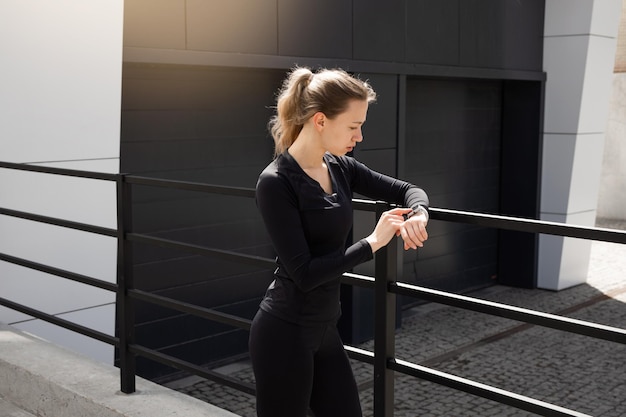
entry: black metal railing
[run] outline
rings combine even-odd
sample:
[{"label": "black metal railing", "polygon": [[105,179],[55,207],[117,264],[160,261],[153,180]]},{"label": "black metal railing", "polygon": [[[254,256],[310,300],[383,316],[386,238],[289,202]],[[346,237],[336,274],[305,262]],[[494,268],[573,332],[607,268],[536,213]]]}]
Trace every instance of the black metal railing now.
[{"label": "black metal railing", "polygon": [[[92,329],[12,301],[0,296],[0,305],[78,333],[114,346],[119,347],[120,343],[119,338]],[[118,285],[102,280],[34,262],[6,254],[0,252],[0,260],[77,282],[113,292],[118,292]],[[107,236],[114,238],[118,238],[118,230],[56,218],[0,207],[0,215],[8,216],[45,224]],[[85,171],[64,169],[5,162],[0,162],[0,168],[31,172],[107,181],[119,181],[120,175]]]},{"label": "black metal railing", "polygon": [[[250,198],[254,197],[254,189],[221,186],[150,178],[120,174],[109,174],[0,162],[0,168],[78,177],[115,182],[117,186],[117,208],[118,226],[116,230],[4,208],[0,208],[0,214],[116,238],[118,243],[117,280],[115,284],[0,253],[0,260],[110,291],[116,292],[118,337],[99,332],[1,297],[1,305],[109,344],[119,349],[121,390],[127,394],[135,391],[135,359],[139,356],[212,380],[250,394],[256,392],[253,385],[212,371],[184,360],[170,356],[137,344],[134,335],[135,320],[133,303],[139,300],[243,329],[250,329],[250,320],[154,294],[134,288],[132,242],[138,242],[270,268],[274,266],[275,260],[135,233],[132,226],[132,186],[137,185],[169,188]],[[375,254],[375,277],[346,273],[343,277],[343,283],[373,288],[375,293],[375,316],[374,353],[346,345],[347,352],[351,357],[374,365],[374,416],[379,417],[393,416],[394,398],[394,371],[409,375],[545,416],[585,416],[579,412],[398,359],[395,354],[396,295],[403,295],[474,311],[498,316],[626,345],[626,330],[469,297],[397,282],[397,261],[398,253],[396,245],[389,245]],[[596,240],[626,244],[626,231],[621,231],[451,210],[431,208],[431,219],[477,225],[485,227]],[[379,215],[390,207],[387,203],[354,199],[354,210],[372,211]]]}]

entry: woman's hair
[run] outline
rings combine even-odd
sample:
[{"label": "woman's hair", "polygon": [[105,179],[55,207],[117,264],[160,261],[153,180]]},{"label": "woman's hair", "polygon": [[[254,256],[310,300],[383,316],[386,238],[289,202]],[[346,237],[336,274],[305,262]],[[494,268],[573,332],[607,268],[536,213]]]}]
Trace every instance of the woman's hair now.
[{"label": "woman's hair", "polygon": [[271,118],[268,126],[275,142],[275,156],[283,153],[296,139],[306,121],[316,113],[321,111],[327,118],[332,119],[347,109],[350,100],[365,100],[369,103],[376,101],[376,94],[368,83],[357,78],[340,69],[321,69],[314,73],[308,68],[296,67],[289,74],[278,93],[276,109],[276,115]]}]

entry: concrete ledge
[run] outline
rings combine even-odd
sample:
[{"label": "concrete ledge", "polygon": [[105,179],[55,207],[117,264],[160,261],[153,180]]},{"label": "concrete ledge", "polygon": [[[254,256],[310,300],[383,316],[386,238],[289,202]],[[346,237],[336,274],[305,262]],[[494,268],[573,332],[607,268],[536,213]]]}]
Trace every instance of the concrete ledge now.
[{"label": "concrete ledge", "polygon": [[128,395],[120,392],[120,382],[119,369],[114,366],[100,363],[0,323],[0,397],[24,410],[41,417],[140,417],[182,416],[189,417],[235,417],[237,415],[204,402],[138,377],[136,381],[137,393]]}]

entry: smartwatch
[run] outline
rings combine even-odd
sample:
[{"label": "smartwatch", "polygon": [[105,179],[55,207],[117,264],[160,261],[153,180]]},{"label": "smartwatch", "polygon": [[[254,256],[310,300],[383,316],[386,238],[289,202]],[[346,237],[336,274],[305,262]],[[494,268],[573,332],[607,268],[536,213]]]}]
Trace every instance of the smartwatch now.
[{"label": "smartwatch", "polygon": [[426,219],[428,223],[429,218],[429,214],[427,209],[424,206],[420,205],[415,206],[417,207],[412,208],[413,211],[407,215],[407,219],[417,214],[424,214],[426,218]]}]

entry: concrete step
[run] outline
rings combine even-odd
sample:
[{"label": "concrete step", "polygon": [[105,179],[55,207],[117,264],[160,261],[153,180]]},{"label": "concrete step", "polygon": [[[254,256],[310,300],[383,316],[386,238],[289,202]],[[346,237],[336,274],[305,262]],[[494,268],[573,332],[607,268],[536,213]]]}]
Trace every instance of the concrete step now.
[{"label": "concrete step", "polygon": [[139,377],[135,378],[137,390],[134,394],[120,394],[120,380],[119,369],[111,365],[101,363],[0,323],[0,396],[6,404],[2,406],[14,406],[6,411],[0,409],[0,417],[36,417],[19,409],[21,407],[37,415],[56,417],[196,417],[237,417],[237,415],[200,400],[156,384]]},{"label": "concrete step", "polygon": [[7,401],[0,397],[0,417],[37,417],[30,413],[19,408],[11,403]]}]

